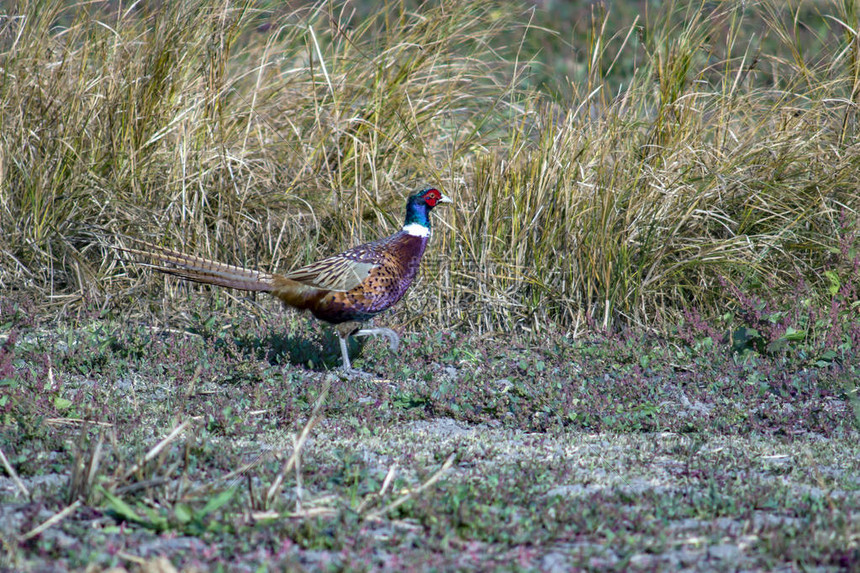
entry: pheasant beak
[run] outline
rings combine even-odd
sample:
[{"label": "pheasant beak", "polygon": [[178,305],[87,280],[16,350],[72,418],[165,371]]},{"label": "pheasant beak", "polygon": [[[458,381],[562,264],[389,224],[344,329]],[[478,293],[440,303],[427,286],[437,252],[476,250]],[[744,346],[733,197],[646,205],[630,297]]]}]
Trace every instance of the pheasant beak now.
[{"label": "pheasant beak", "polygon": [[440,198],[438,199],[438,203],[453,203],[452,199],[442,194]]}]

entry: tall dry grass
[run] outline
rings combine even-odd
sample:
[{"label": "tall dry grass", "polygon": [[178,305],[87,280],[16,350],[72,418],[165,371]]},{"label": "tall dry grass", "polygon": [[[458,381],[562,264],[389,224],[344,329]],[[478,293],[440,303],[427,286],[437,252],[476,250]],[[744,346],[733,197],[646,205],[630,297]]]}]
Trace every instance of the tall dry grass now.
[{"label": "tall dry grass", "polygon": [[457,206],[439,217],[425,272],[403,306],[403,320],[474,329],[542,328],[546,323],[663,326],[687,306],[718,313],[730,302],[725,284],[789,293],[801,277],[828,293],[823,275],[838,235],[857,227],[858,13],[851,2],[817,3],[818,14],[777,2],[666,2],[661,10],[619,25],[610,12],[591,11],[590,34],[573,48],[569,97],[553,97],[527,80],[543,68],[523,48],[534,33],[565,45],[528,6],[452,1],[411,9],[402,1],[363,14],[350,3],[321,2],[292,10],[209,0],[114,8],[46,1],[24,2],[2,20],[0,32],[0,283],[5,289],[35,290],[68,302],[144,291],[107,249],[103,237],[135,236],[235,263],[283,270],[398,228],[404,196],[423,183],[434,183],[454,197]]}]

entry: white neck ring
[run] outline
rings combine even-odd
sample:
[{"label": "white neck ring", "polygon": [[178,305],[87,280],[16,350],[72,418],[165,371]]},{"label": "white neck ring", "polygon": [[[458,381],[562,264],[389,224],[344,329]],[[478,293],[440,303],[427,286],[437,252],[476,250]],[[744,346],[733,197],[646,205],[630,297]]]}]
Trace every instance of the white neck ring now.
[{"label": "white neck ring", "polygon": [[409,223],[411,224],[404,225],[402,229],[403,231],[412,236],[423,237],[430,237],[430,229],[427,227],[418,223]]}]

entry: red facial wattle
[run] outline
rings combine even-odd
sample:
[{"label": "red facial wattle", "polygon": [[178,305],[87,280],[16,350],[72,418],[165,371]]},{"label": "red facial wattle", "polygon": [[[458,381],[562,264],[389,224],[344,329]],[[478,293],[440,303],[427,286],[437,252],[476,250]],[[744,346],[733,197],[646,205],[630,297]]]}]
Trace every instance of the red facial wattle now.
[{"label": "red facial wattle", "polygon": [[431,207],[435,207],[438,202],[441,198],[441,194],[438,190],[434,189],[429,189],[424,196],[424,200],[427,205]]}]

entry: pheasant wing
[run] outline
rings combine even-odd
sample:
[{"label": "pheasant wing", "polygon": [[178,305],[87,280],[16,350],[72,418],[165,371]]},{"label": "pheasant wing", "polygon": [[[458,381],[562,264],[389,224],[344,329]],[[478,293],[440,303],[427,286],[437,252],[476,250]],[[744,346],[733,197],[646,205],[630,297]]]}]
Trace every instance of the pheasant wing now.
[{"label": "pheasant wing", "polygon": [[346,292],[361,284],[367,277],[372,269],[379,265],[368,261],[350,257],[351,252],[332,256],[297,269],[285,275],[289,279],[317,288],[333,291],[339,291]]}]

